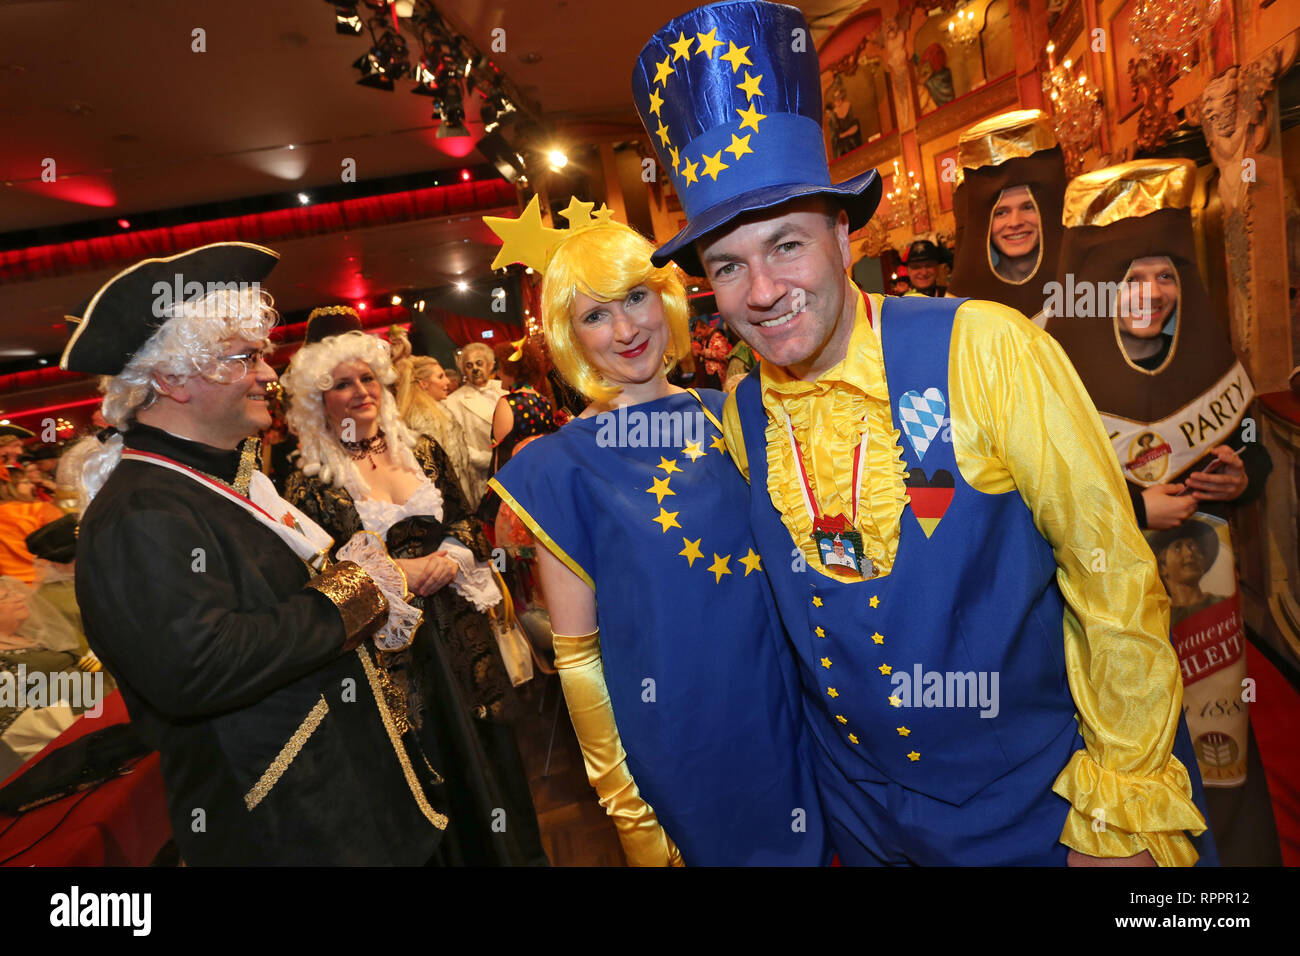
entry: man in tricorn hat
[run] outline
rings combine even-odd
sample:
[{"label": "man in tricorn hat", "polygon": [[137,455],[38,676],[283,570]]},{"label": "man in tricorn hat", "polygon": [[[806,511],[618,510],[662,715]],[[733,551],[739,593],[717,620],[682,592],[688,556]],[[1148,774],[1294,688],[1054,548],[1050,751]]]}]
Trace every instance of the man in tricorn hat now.
[{"label": "man in tricorn hat", "polygon": [[276,376],[264,359],[276,313],[260,284],[279,258],[271,249],[230,241],[138,263],[110,280],[68,320],[76,325],[60,367],[102,376],[103,416],[116,430],[87,461],[81,476],[91,501],[84,514],[77,546],[76,590],[89,643],[118,681],[137,732],[159,750],[174,836],[183,859],[189,864],[421,864],[432,858],[449,820],[436,806],[443,798],[424,758],[396,728],[365,641],[404,596],[400,575],[386,558],[324,564],[331,538],[283,499],[257,469],[257,432],[270,424],[265,392]]},{"label": "man in tricorn hat", "polygon": [[[1182,703],[1179,667],[1167,635],[1168,605],[1097,414],[1060,348],[1016,311],[994,303],[940,298],[863,296],[849,279],[849,233],[867,223],[881,196],[875,170],[833,185],[822,146],[817,58],[807,22],[795,7],[739,0],[702,7],[669,21],[642,50],[633,72],[634,99],[689,220],[651,259],[709,277],[723,318],[764,359],[729,398],[724,419],[728,449],[752,484],[751,520],[800,669],[823,806],[839,857],[847,864],[1189,865],[1198,857],[1187,834],[1205,830],[1184,763],[1170,755]],[[862,536],[863,552],[852,570],[822,559],[813,526],[841,520]],[[976,687],[1001,688],[1000,700],[976,707]]]}]

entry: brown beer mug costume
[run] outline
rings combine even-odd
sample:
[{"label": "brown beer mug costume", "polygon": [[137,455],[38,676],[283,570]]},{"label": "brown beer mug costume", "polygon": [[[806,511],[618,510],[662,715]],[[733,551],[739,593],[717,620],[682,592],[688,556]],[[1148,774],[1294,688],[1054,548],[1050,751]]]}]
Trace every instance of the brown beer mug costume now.
[{"label": "brown beer mug costume", "polygon": [[957,157],[959,181],[953,196],[956,224],[956,254],[948,285],[949,295],[991,300],[1013,307],[1040,326],[1044,326],[1044,285],[1055,279],[1062,238],[1061,212],[1067,179],[1063,158],[1048,118],[1040,110],[1018,110],[994,116],[968,129],[960,136]]},{"label": "brown beer mug costume", "polygon": [[1197,265],[1191,208],[1196,165],[1183,159],[1149,159],[1125,163],[1082,175],[1071,182],[1064,197],[1063,236],[1058,281],[1046,289],[1047,329],[1065,349],[1099,410],[1128,484],[1138,522],[1146,533],[1171,600],[1172,640],[1179,654],[1185,687],[1184,710],[1207,791],[1209,818],[1224,864],[1281,862],[1265,782],[1241,697],[1246,670],[1245,638],[1235,577],[1232,539],[1223,516],[1260,494],[1271,464],[1247,414],[1254,391],[1249,376],[1235,356],[1226,324],[1215,316]]}]

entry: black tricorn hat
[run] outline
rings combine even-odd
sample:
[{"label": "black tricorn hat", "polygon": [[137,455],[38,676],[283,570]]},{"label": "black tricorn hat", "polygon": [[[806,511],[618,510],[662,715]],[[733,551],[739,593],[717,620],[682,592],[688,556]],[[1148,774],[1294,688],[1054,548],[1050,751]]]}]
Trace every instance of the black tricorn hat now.
[{"label": "black tricorn hat", "polygon": [[1150,536],[1148,542],[1158,562],[1163,552],[1176,541],[1192,537],[1200,545],[1205,561],[1204,571],[1208,571],[1217,558],[1220,545],[1219,537],[1212,526],[1198,520],[1190,520],[1174,528],[1160,531]]},{"label": "black tricorn hat", "polygon": [[73,332],[60,361],[60,369],[104,375],[119,375],[133,356],[171,316],[171,309],[182,301],[197,299],[219,284],[226,286],[260,283],[270,272],[280,257],[275,251],[255,244],[229,241],[199,247],[170,257],[144,260],[113,276],[86,301],[64,318]]},{"label": "black tricorn hat", "polygon": [[950,252],[929,240],[921,239],[911,243],[904,261],[909,265],[915,264],[924,261],[931,261],[937,263],[951,263],[952,257]]},{"label": "black tricorn hat", "polygon": [[34,437],[34,433],[27,429],[15,424],[0,424],[0,437],[5,436],[15,436],[22,439],[26,439]]},{"label": "black tricorn hat", "polygon": [[313,309],[308,317],[304,341],[303,345],[317,343],[328,337],[352,331],[364,331],[358,312],[350,306],[329,306]]}]

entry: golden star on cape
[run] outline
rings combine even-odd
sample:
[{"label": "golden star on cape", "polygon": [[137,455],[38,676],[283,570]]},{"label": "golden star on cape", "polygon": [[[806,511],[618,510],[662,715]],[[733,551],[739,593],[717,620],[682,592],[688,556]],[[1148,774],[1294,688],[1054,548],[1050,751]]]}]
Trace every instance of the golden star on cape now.
[{"label": "golden star on cape", "polygon": [[723,575],[729,575],[732,573],[728,566],[731,555],[721,556],[714,552],[714,560],[707,570],[715,573],[715,583],[719,583]]},{"label": "golden star on cape", "polygon": [[683,538],[685,547],[677,554],[687,558],[689,567],[693,567],[693,563],[695,559],[702,559],[703,555],[699,546],[702,539],[697,539],[693,541]]},{"label": "golden star on cape", "polygon": [[700,442],[692,442],[687,444],[683,450],[683,454],[691,458],[692,462],[696,461],[700,457],[706,456],[707,452],[703,451]]},{"label": "golden star on cape", "polygon": [[740,558],[740,562],[745,565],[745,577],[752,571],[761,570],[761,557],[750,548],[746,556]]},{"label": "golden star on cape", "polygon": [[681,528],[681,525],[676,521],[677,517],[680,512],[668,512],[660,506],[660,515],[651,520],[661,524],[663,533],[666,533],[669,528],[674,527]]},{"label": "golden star on cape", "polygon": [[675,472],[680,472],[681,468],[677,465],[675,460],[660,456],[660,463],[656,467],[665,471],[665,473],[670,475]]},{"label": "golden star on cape", "polygon": [[657,504],[662,504],[662,501],[665,496],[677,494],[669,487],[670,477],[652,479],[652,487],[645,490],[648,494],[655,494],[657,497]]}]

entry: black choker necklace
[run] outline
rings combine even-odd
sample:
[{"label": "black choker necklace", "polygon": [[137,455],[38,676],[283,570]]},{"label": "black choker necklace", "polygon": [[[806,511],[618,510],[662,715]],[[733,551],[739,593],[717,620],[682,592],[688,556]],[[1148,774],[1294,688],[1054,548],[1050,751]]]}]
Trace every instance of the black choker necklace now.
[{"label": "black choker necklace", "polygon": [[358,461],[364,458],[369,459],[373,469],[377,469],[377,465],[372,456],[376,454],[385,454],[388,450],[387,442],[381,428],[374,436],[356,441],[340,440],[350,459]]}]

